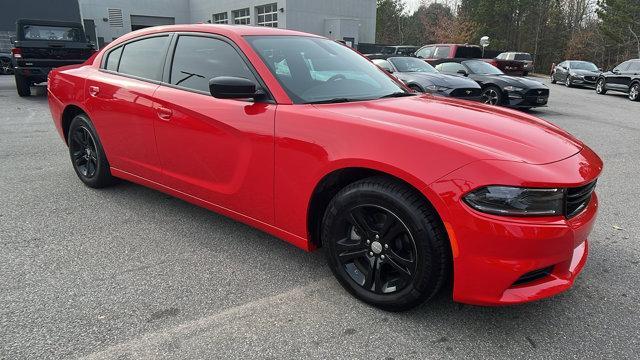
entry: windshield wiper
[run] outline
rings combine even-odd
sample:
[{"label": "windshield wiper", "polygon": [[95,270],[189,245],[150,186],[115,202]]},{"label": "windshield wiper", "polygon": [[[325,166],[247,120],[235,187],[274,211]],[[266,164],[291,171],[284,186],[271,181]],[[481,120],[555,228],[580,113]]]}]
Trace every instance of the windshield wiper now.
[{"label": "windshield wiper", "polygon": [[315,101],[307,102],[307,104],[321,104],[338,103],[342,103],[354,101],[357,99],[343,98],[331,98],[333,99],[328,99]]},{"label": "windshield wiper", "polygon": [[393,93],[392,93],[379,97],[379,99],[386,98],[393,98],[410,96],[414,96],[416,95],[415,93],[401,92],[395,92]]}]

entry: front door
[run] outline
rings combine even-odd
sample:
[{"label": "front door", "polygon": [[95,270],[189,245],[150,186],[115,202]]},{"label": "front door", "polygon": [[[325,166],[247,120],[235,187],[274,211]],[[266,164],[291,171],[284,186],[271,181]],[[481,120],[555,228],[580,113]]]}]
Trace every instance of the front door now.
[{"label": "front door", "polygon": [[177,40],[173,61],[165,80],[169,84],[160,86],[153,97],[156,103],[156,132],[157,146],[163,169],[163,183],[172,188],[233,211],[264,222],[273,222],[274,130],[274,121],[276,105],[269,102],[259,102],[214,98],[209,94],[208,83],[211,78],[222,76],[242,77],[257,81],[241,54],[230,43],[216,37],[193,35],[180,35]]}]

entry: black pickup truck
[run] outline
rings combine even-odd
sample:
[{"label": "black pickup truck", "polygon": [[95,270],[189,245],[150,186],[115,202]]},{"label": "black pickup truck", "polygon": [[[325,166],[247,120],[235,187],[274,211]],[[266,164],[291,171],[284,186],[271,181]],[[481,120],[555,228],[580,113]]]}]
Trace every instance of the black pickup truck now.
[{"label": "black pickup truck", "polygon": [[41,20],[21,19],[17,21],[16,38],[12,52],[15,67],[14,72],[18,94],[22,96],[30,96],[30,85],[47,81],[48,74],[51,69],[62,66],[82,63],[88,59],[94,52],[93,44],[87,40],[81,23]]}]

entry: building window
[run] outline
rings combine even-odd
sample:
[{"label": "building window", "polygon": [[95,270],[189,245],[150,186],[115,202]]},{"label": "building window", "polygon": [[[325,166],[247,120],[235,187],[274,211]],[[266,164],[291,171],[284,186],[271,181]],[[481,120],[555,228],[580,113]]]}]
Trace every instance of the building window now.
[{"label": "building window", "polygon": [[235,10],[232,12],[234,24],[244,25],[248,25],[251,23],[250,20],[250,12],[248,7],[244,9]]},{"label": "building window", "polygon": [[278,16],[277,3],[272,3],[274,4],[269,4],[261,6],[256,7],[257,19],[257,25],[260,26],[274,27],[278,27]]},{"label": "building window", "polygon": [[225,12],[221,13],[213,14],[213,19],[212,23],[215,24],[228,24],[228,16],[227,12]]}]

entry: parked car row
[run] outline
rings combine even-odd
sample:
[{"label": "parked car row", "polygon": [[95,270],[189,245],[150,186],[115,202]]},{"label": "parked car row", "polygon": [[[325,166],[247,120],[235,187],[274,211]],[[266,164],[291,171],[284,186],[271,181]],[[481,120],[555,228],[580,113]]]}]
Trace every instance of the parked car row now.
[{"label": "parked car row", "polygon": [[567,60],[560,63],[553,68],[550,77],[552,83],[560,83],[570,87],[577,86],[593,88],[599,94],[605,94],[609,91],[615,91],[627,94],[628,98],[633,101],[640,101],[640,59],[632,59],[619,64],[610,71],[604,72],[594,64],[586,61],[572,60]]},{"label": "parked car row", "polygon": [[488,104],[523,109],[527,109],[546,105],[548,101],[549,89],[540,82],[520,77],[515,77],[504,74],[501,70],[484,61],[473,59],[443,59],[436,61],[435,67],[425,61],[412,57],[391,57],[387,59],[377,59],[371,60],[378,66],[403,82],[410,88],[416,91],[430,93],[437,95],[480,101]]}]

